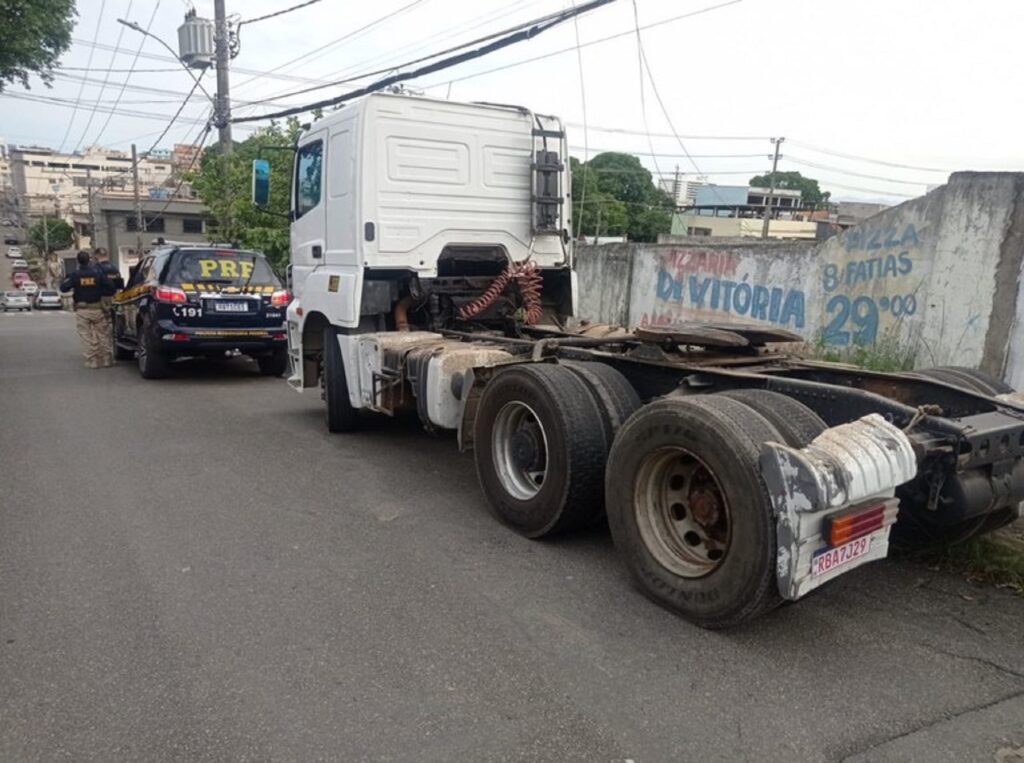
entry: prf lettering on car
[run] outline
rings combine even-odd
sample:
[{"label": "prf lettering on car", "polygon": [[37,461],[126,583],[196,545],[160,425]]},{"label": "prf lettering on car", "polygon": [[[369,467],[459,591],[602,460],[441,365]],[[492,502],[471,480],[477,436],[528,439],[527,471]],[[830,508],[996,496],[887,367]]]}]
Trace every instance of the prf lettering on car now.
[{"label": "prf lettering on car", "polygon": [[234,279],[238,278],[249,279],[254,266],[252,261],[226,259],[202,259],[198,260],[201,278],[206,279],[217,277]]}]

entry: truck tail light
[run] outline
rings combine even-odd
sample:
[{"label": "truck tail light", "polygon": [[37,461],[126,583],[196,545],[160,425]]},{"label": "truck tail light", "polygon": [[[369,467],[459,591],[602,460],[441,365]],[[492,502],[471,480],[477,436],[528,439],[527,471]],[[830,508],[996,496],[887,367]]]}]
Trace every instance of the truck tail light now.
[{"label": "truck tail light", "polygon": [[185,303],[188,299],[186,293],[182,290],[177,288],[164,286],[157,286],[153,292],[154,299],[161,302],[172,303]]},{"label": "truck tail light", "polygon": [[286,290],[279,290],[272,293],[270,303],[273,306],[285,306],[291,301],[291,294]]},{"label": "truck tail light", "polygon": [[858,509],[831,517],[825,519],[826,531],[823,535],[827,538],[830,546],[835,547],[882,528],[885,524],[885,504]]}]

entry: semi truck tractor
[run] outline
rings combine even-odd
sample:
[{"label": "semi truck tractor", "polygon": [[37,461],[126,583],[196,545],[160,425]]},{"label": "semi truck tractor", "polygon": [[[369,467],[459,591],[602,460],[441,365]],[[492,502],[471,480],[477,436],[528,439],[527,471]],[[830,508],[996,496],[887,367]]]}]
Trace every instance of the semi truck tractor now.
[{"label": "semi truck tractor", "polygon": [[[893,375],[804,359],[783,350],[800,337],[767,325],[726,323],[629,330],[574,322],[577,289],[567,137],[560,119],[513,106],[380,94],[364,98],[303,127],[296,143],[292,186],[290,284],[294,297],[286,313],[291,386],[324,399],[326,426],[333,433],[355,433],[363,417],[414,411],[429,430],[454,430],[459,449],[472,451],[482,492],[498,520],[531,539],[607,523],[626,568],[642,593],[704,628],[737,626],[888,553],[891,537],[910,543],[961,540],[1015,520],[1024,498],[1024,405],[1004,383],[977,370],[952,367]],[[258,159],[253,166],[254,202],[266,203],[269,165]]]}]

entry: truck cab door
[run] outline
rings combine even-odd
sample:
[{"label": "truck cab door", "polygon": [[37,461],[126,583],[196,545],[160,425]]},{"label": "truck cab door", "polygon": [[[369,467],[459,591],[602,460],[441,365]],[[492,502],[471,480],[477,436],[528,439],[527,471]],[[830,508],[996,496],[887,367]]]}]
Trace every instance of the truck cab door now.
[{"label": "truck cab door", "polygon": [[293,221],[290,231],[290,238],[294,285],[296,296],[301,297],[306,278],[312,270],[325,263],[326,212],[324,169],[326,130],[319,130],[309,134],[297,150],[294,171],[292,198]]}]

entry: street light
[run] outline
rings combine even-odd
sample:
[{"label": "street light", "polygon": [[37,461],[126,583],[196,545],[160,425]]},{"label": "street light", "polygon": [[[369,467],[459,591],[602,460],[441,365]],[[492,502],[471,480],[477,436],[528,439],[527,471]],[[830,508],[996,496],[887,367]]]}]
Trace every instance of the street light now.
[{"label": "street light", "polygon": [[143,28],[136,23],[118,18],[117,22],[142,34],[155,40],[171,53],[193,80],[206,97],[210,100],[211,104],[216,105],[216,101],[200,82],[199,78],[193,73],[191,69],[180,57],[176,51],[158,36]]}]

